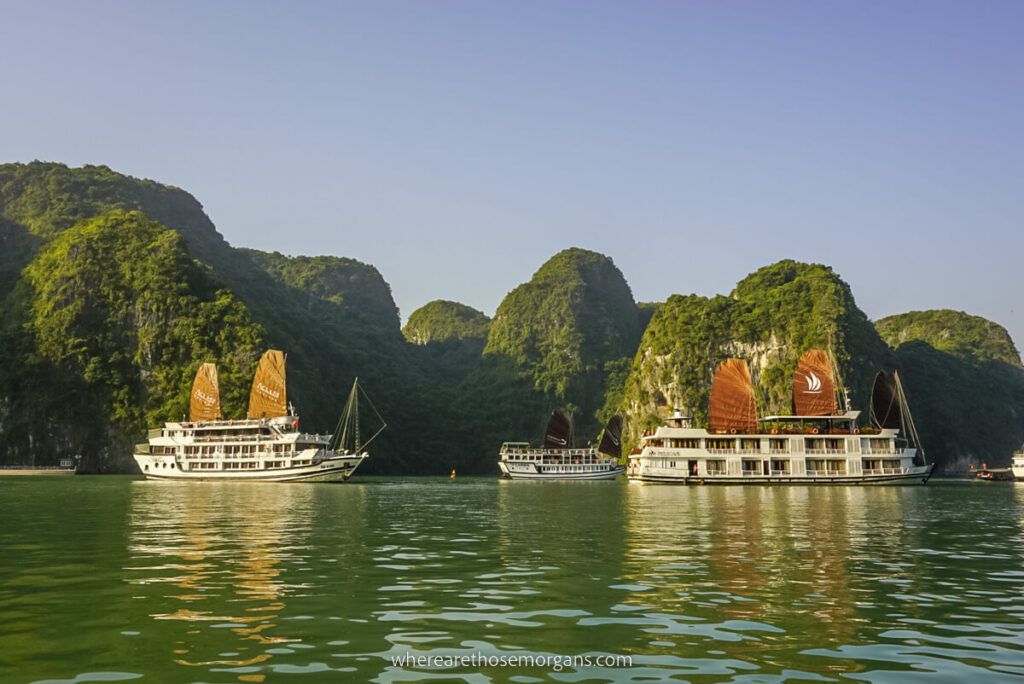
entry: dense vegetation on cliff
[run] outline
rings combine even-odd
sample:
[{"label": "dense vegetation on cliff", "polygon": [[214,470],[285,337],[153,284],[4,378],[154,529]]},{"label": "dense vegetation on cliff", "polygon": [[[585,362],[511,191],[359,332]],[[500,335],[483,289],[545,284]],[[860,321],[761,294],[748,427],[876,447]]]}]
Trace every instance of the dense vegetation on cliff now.
[{"label": "dense vegetation on cliff", "polygon": [[953,310],[931,310],[910,312],[880,319],[876,323],[876,328],[885,341],[895,349],[903,343],[914,340],[924,342],[937,350],[950,353],[961,357],[1001,362],[1020,366],[1021,360],[1020,355],[1009,334],[1001,325],[980,317]]},{"label": "dense vegetation on cliff", "polygon": [[618,389],[609,385],[609,376],[632,356],[641,333],[641,315],[623,275],[608,256],[581,249],[569,249],[558,253],[541,266],[530,281],[513,289],[500,304],[490,328],[485,354],[505,361],[535,388],[556,403],[568,406],[575,411],[579,435],[597,434],[606,393]]},{"label": "dense vegetation on cliff", "polygon": [[791,378],[801,353],[811,347],[831,348],[855,403],[865,405],[874,371],[890,362],[890,353],[862,311],[857,307],[849,288],[832,270],[822,265],[798,263],[786,260],[761,269],[739,282],[730,297],[672,296],[656,311],[638,347],[624,395],[631,438],[675,407],[683,408],[699,420],[705,420],[711,377],[721,361],[732,356],[746,359],[750,363],[762,413],[790,413]]},{"label": "dense vegetation on cliff", "polygon": [[179,234],[139,213],[111,210],[60,233],[33,258],[5,307],[3,338],[4,357],[0,362],[0,387],[6,399],[0,421],[0,449],[10,460],[31,461],[37,453],[83,454],[86,466],[129,467],[130,444],[151,424],[186,413],[192,374],[201,362],[212,357],[219,360],[225,410],[240,413],[247,397],[249,377],[263,345],[262,331],[245,308],[229,291],[220,288],[206,269],[191,259]]},{"label": "dense vegetation on cliff", "polygon": [[1024,435],[1024,370],[1010,336],[998,324],[956,311],[914,312],[871,323],[857,306],[848,286],[827,266],[784,261],[761,269],[739,282],[730,296],[673,295],[666,302],[638,304],[611,258],[578,248],[559,252],[504,298],[493,319],[458,302],[434,301],[413,313],[403,330],[388,283],[373,266],[342,257],[293,257],[233,247],[222,239],[194,197],[177,188],[124,176],[100,165],[77,168],[39,162],[0,165],[0,384],[0,462],[49,461],[81,452],[92,470],[130,469],[129,444],[145,436],[145,428],[183,415],[192,372],[202,360],[219,363],[226,415],[241,415],[255,359],[266,346],[288,351],[289,395],[300,411],[305,428],[326,432],[333,428],[352,378],[358,375],[390,422],[364,471],[398,473],[493,472],[497,447],[503,440],[538,440],[550,409],[563,404],[574,411],[581,438],[596,437],[601,418],[624,409],[629,438],[676,405],[703,419],[711,376],[719,361],[734,355],[750,360],[762,412],[789,412],[790,379],[799,355],[808,347],[831,347],[856,406],[865,407],[871,378],[878,368],[899,366],[928,452],[942,464],[1004,461]]},{"label": "dense vegetation on cliff", "polygon": [[[419,377],[407,356],[396,309],[388,287],[376,269],[352,260],[331,258],[297,259],[232,248],[217,232],[199,203],[183,190],[118,174],[99,165],[71,169],[59,163],[0,164],[0,243],[18,248],[0,258],[0,298],[5,298],[4,329],[19,329],[19,300],[9,293],[29,285],[22,270],[47,244],[78,223],[116,210],[133,211],[176,232],[189,257],[201,263],[211,282],[245,307],[251,320],[260,328],[263,343],[289,352],[289,392],[309,429],[332,430],[353,377],[359,375],[384,403],[414,420],[427,421],[419,412],[414,396]],[[14,407],[21,398],[9,384],[0,399],[5,440],[13,428],[24,430],[17,438],[36,445],[47,444],[46,426],[39,422],[19,423],[22,413]],[[40,353],[30,345],[20,349],[21,354],[5,356],[1,363],[17,367]],[[120,468],[120,460],[107,456],[94,458],[96,468]],[[404,466],[400,455],[391,465],[385,457],[367,465],[381,469]],[[38,394],[60,396],[60,387],[51,384],[34,388]],[[37,447],[34,453],[47,461],[57,457],[57,450]],[[114,250],[110,256],[110,267],[121,268],[120,259],[129,257]],[[6,462],[15,462],[21,455],[6,449],[0,455]],[[382,447],[400,436],[391,430],[382,437]],[[103,334],[104,321],[92,320],[96,334]],[[140,230],[137,223],[124,224],[125,233]],[[114,425],[114,416],[104,413],[98,419]],[[224,330],[228,338],[243,331]],[[55,310],[71,303],[60,300]]]},{"label": "dense vegetation on cliff", "polygon": [[413,344],[422,345],[452,341],[473,340],[486,341],[491,320],[482,312],[464,304],[446,300],[434,300],[416,310],[411,314],[407,323],[402,330],[404,337]]},{"label": "dense vegetation on cliff", "polygon": [[1024,373],[1018,352],[1006,330],[994,322],[958,311],[938,310],[912,312],[880,319],[875,325],[883,338],[894,348],[924,444],[947,470],[964,470],[967,464],[1007,465],[1011,451],[1024,442]]}]

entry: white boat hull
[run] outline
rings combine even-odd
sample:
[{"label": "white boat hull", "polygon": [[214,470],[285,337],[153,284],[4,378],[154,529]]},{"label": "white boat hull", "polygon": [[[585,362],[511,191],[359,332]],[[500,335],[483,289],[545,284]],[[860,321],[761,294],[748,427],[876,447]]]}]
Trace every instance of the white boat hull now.
[{"label": "white boat hull", "polygon": [[307,465],[267,469],[235,470],[183,470],[173,456],[158,456],[143,454],[134,454],[135,460],[147,480],[233,481],[262,482],[343,482],[349,479],[367,455],[338,456]]},{"label": "white boat hull", "polygon": [[585,470],[571,465],[561,466],[562,470],[555,470],[549,465],[546,470],[539,470],[536,464],[499,461],[499,467],[503,476],[508,479],[529,480],[613,480],[625,472],[625,466],[617,466],[604,470]]},{"label": "white boat hull", "polygon": [[904,468],[900,472],[877,474],[843,475],[778,475],[758,476],[698,475],[657,473],[630,474],[628,478],[632,483],[651,484],[710,485],[748,485],[752,484],[785,485],[884,485],[902,484],[907,485],[925,485],[932,474],[933,464]]}]

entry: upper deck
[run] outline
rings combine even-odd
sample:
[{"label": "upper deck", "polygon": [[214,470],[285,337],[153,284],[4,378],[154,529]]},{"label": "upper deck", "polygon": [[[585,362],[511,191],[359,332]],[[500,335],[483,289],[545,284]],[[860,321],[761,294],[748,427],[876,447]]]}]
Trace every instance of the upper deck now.
[{"label": "upper deck", "polygon": [[599,452],[594,447],[562,449],[549,449],[534,447],[527,443],[521,442],[507,442],[502,444],[499,454],[501,460],[546,463],[602,463],[617,460]]},{"label": "upper deck", "polygon": [[298,416],[285,416],[269,419],[222,420],[194,422],[168,422],[161,428],[150,430],[148,436],[150,442],[166,444],[203,444],[274,441],[315,445],[321,446],[329,443],[331,435],[322,435],[314,433],[303,433],[298,430]]}]

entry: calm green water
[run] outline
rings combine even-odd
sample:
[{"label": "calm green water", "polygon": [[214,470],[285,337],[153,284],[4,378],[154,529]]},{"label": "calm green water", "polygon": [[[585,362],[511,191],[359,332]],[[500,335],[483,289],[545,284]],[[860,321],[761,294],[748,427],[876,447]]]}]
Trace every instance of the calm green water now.
[{"label": "calm green water", "polygon": [[[0,681],[302,682],[339,681],[706,681],[855,680],[892,682],[1011,681],[1024,673],[1024,484],[941,483],[915,488],[679,488],[608,483],[512,483],[489,479],[365,479],[344,485],[165,483],[114,477],[0,478]],[[630,655],[631,666],[460,667],[440,669],[393,666],[392,658],[408,654]]]}]

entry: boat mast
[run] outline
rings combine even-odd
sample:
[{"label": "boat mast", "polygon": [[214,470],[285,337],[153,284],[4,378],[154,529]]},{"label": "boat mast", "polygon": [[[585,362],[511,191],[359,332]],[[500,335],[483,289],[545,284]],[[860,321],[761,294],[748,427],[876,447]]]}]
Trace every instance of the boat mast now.
[{"label": "boat mast", "polygon": [[[348,449],[351,444],[352,449],[351,453],[359,454],[388,426],[361,386],[357,377],[354,381],[342,414],[335,432],[334,440],[330,445],[332,450]],[[359,414],[359,397],[360,393],[366,399],[377,418],[381,422],[381,426],[370,438],[363,442],[361,438]]]},{"label": "boat mast", "polygon": [[893,371],[900,409],[900,415],[904,433],[914,446],[921,457],[922,465],[928,465],[927,457],[924,450],[915,425],[898,371]]},{"label": "boat mast", "polygon": [[358,408],[358,378],[356,378],[350,392],[335,432],[334,440],[331,445],[332,450],[347,449],[349,444],[354,442],[355,449],[352,453],[358,453],[359,443]]}]

